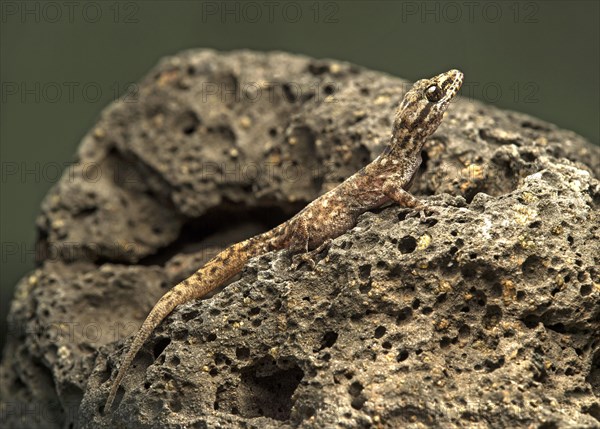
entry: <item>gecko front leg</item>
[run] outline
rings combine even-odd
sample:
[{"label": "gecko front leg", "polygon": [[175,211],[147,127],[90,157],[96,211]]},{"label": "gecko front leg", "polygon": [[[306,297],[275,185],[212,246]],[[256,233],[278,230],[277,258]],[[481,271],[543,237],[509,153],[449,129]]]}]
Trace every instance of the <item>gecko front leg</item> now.
[{"label": "gecko front leg", "polygon": [[385,195],[400,206],[418,209],[424,207],[424,204],[418,199],[408,192],[403,187],[406,182],[400,174],[393,174],[385,180],[382,190]]},{"label": "gecko front leg", "polygon": [[402,207],[406,207],[414,209],[414,211],[419,213],[422,218],[425,217],[425,213],[426,211],[432,214],[438,213],[437,211],[424,203],[403,188],[405,181],[400,174],[395,174],[387,178],[383,185],[382,192],[390,199]]}]

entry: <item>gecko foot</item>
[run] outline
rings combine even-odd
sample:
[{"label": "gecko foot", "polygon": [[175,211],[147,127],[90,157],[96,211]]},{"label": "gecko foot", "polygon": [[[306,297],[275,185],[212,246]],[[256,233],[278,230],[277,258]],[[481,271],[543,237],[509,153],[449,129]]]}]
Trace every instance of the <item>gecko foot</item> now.
[{"label": "gecko foot", "polygon": [[303,253],[297,254],[292,257],[292,265],[295,271],[296,270],[304,263],[307,263],[313,270],[316,264],[315,260],[313,258],[312,252],[306,252],[308,253]]},{"label": "gecko foot", "polygon": [[406,216],[407,218],[419,216],[421,220],[429,216],[437,215],[441,214],[440,213],[439,209],[430,205],[421,203],[414,207],[413,206],[413,211]]},{"label": "gecko foot", "polygon": [[315,260],[318,254],[320,254],[324,250],[330,246],[332,239],[328,239],[316,248],[310,251],[294,255],[292,258],[292,263],[295,269],[298,269],[302,263],[306,263],[310,265],[312,270],[317,265]]}]

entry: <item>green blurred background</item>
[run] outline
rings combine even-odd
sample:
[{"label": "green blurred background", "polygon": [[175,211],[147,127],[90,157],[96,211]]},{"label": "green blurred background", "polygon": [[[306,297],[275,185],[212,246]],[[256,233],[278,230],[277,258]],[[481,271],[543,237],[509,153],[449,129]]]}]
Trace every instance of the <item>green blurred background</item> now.
[{"label": "green blurred background", "polygon": [[58,179],[60,171],[71,162],[81,137],[95,122],[102,109],[146,73],[162,57],[189,48],[278,50],[350,61],[366,67],[413,80],[455,67],[464,71],[468,82],[462,94],[506,108],[525,112],[573,130],[597,144],[599,140],[600,10],[598,1],[498,1],[494,2],[382,1],[159,1],[90,1],[84,2],[2,1],[0,49],[2,92],[0,124],[2,176],[1,183],[1,228],[2,262],[0,293],[3,342],[5,335],[4,322],[15,283],[34,266],[35,219],[43,196]]}]

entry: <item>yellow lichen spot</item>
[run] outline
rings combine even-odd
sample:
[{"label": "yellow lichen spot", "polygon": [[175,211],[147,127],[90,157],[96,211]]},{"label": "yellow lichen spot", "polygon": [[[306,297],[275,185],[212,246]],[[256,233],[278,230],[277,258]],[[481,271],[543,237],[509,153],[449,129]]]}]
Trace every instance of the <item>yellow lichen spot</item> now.
[{"label": "yellow lichen spot", "polygon": [[293,145],[297,144],[298,141],[296,137],[291,137],[288,139],[288,143],[291,145]]},{"label": "yellow lichen spot", "polygon": [[51,225],[53,229],[58,229],[64,226],[65,224],[64,220],[60,219],[57,219],[53,221]]},{"label": "yellow lichen spot", "polygon": [[101,128],[98,127],[94,129],[93,133],[94,137],[98,138],[99,139],[103,138],[106,134],[104,130]]},{"label": "yellow lichen spot", "polygon": [[430,246],[430,245],[432,241],[432,237],[428,234],[424,234],[417,240],[417,244],[416,249],[419,250],[423,250]]},{"label": "yellow lichen spot", "polygon": [[486,344],[481,340],[478,340],[473,342],[472,347],[479,350],[484,349],[486,348]]},{"label": "yellow lichen spot", "polygon": [[281,162],[281,155],[277,153],[272,153],[268,158],[268,163],[270,164],[279,165]]},{"label": "yellow lichen spot", "polygon": [[522,200],[528,204],[538,201],[539,198],[532,193],[526,191],[521,194],[521,196]]},{"label": "yellow lichen spot", "polygon": [[28,283],[33,286],[33,285],[37,284],[38,280],[38,277],[34,275],[31,275],[28,279]]},{"label": "yellow lichen spot", "polygon": [[551,233],[553,233],[555,235],[560,235],[562,234],[564,230],[562,226],[561,225],[557,225],[551,228]]},{"label": "yellow lichen spot", "polygon": [[387,96],[380,95],[374,100],[374,104],[376,105],[389,104],[390,100],[391,99]]},{"label": "yellow lichen spot", "polygon": [[467,181],[468,182],[463,182],[459,187],[462,194],[466,194],[470,189],[473,185],[472,183]]},{"label": "yellow lichen spot", "polygon": [[332,74],[335,74],[339,73],[342,69],[340,64],[336,63],[332,63],[329,67],[329,69]]},{"label": "yellow lichen spot", "polygon": [[250,117],[246,116],[242,116],[240,119],[240,125],[244,128],[248,128],[252,125],[252,121]]},{"label": "yellow lichen spot", "polygon": [[536,247],[535,242],[530,238],[526,236],[522,235],[521,235],[519,236],[518,237],[518,241],[520,245],[523,249],[535,249]]},{"label": "yellow lichen spot", "polygon": [[441,319],[436,325],[436,329],[440,331],[445,330],[449,327],[450,324],[448,320],[446,319]]},{"label": "yellow lichen spot", "polygon": [[239,154],[239,153],[238,149],[234,148],[231,148],[229,151],[229,153],[230,157],[235,158],[237,158]]},{"label": "yellow lichen spot", "polygon": [[440,280],[439,283],[437,291],[438,294],[441,294],[451,292],[453,288],[452,287],[451,283],[446,280]]},{"label": "yellow lichen spot", "polygon": [[429,269],[429,264],[426,260],[425,262],[421,262],[419,265],[419,268],[423,270]]},{"label": "yellow lichen spot", "polygon": [[468,302],[469,301],[473,298],[473,295],[470,293],[466,293],[464,296],[464,300]]},{"label": "yellow lichen spot", "polygon": [[69,358],[71,354],[69,349],[65,346],[64,345],[60,347],[59,348],[57,352],[58,357],[62,360],[65,360]]},{"label": "yellow lichen spot", "polygon": [[537,211],[529,207],[522,205],[515,205],[513,209],[516,222],[522,225],[525,225],[531,222],[535,218],[537,217]]},{"label": "yellow lichen spot", "polygon": [[516,296],[516,288],[515,284],[512,280],[508,279],[504,279],[500,282],[503,288],[502,295],[503,304],[508,305],[515,300]]},{"label": "yellow lichen spot", "polygon": [[463,169],[462,173],[464,177],[468,178],[470,180],[481,180],[485,177],[484,172],[484,167],[478,164],[472,164]]},{"label": "yellow lichen spot", "polygon": [[202,371],[208,373],[210,370],[210,368],[206,365],[205,364],[202,368]]}]

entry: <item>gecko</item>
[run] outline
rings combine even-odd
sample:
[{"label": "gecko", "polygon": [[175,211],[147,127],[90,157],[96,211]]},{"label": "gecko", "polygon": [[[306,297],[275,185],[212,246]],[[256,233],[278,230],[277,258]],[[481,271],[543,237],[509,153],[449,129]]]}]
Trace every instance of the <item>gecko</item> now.
[{"label": "gecko", "polygon": [[176,285],[159,299],[139,329],[121,363],[105,404],[104,411],[110,410],[118,389],[132,362],[138,352],[157,326],[179,305],[198,299],[222,285],[241,271],[249,259],[273,251],[286,249],[301,256],[319,253],[334,239],[355,226],[359,216],[365,212],[389,203],[395,203],[401,206],[423,211],[426,207],[421,201],[408,192],[421,162],[421,151],[426,140],[438,127],[451,101],[459,91],[463,81],[463,72],[453,69],[430,78],[418,80],[404,95],[393,121],[391,137],[383,152],[367,165],[334,188],[315,199],[290,219],[268,231],[232,245],[215,256],[189,277]]}]

